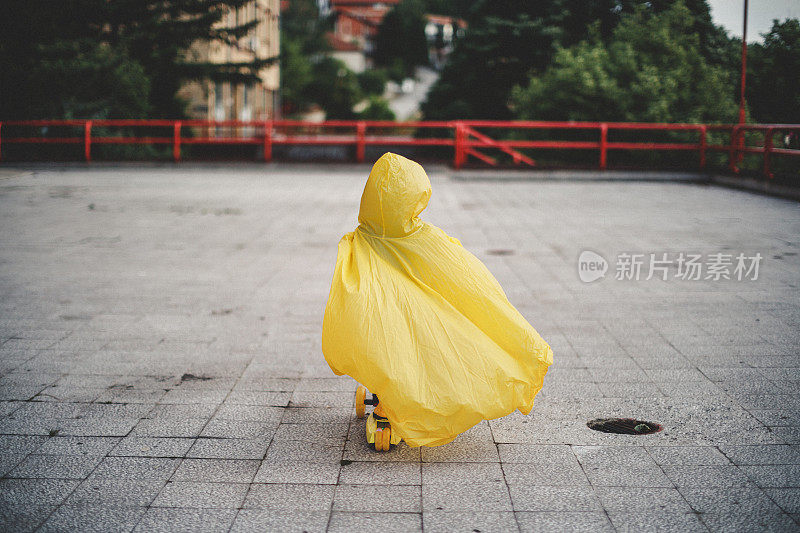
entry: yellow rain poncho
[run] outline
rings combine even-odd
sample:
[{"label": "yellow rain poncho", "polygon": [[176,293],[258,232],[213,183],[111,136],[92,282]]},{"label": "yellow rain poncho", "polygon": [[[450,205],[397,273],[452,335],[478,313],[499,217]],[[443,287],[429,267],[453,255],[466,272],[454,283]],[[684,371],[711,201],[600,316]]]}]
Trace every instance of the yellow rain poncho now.
[{"label": "yellow rain poncho", "polygon": [[509,302],[498,282],[478,259],[462,247],[461,242],[418,218],[430,199],[432,186],[422,166],[401,156],[387,152],[374,164],[362,195],[357,229],[341,238],[331,289],[323,321],[322,349],[327,362],[337,375],[348,374],[377,395],[395,434],[412,446],[434,446],[445,444],[480,421],[502,417],[517,409],[528,415],[552,358],[552,349]]}]

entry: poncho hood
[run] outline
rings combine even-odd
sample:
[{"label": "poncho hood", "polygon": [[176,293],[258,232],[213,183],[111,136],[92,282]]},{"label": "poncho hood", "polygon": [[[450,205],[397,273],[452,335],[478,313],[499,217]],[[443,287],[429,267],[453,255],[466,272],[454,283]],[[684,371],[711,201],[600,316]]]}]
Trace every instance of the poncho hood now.
[{"label": "poncho hood", "polygon": [[358,219],[361,229],[376,236],[383,237],[404,237],[418,230],[424,223],[417,217],[426,207],[431,195],[431,185],[427,175],[421,165],[402,156],[392,153],[385,153],[373,166],[362,194]]}]

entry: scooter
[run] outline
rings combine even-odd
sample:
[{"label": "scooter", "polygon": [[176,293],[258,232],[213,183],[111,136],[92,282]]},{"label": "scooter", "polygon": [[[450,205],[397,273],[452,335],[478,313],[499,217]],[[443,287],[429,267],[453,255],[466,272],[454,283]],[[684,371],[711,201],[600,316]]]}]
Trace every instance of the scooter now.
[{"label": "scooter", "polygon": [[355,405],[356,414],[357,418],[361,419],[365,418],[366,412],[366,405],[373,405],[373,410],[366,418],[366,434],[367,442],[372,445],[376,451],[389,451],[392,445],[396,445],[400,443],[402,439],[393,431],[389,422],[380,404],[378,397],[374,394],[370,394],[371,399],[367,399],[367,389],[363,386],[359,385],[356,390]]}]

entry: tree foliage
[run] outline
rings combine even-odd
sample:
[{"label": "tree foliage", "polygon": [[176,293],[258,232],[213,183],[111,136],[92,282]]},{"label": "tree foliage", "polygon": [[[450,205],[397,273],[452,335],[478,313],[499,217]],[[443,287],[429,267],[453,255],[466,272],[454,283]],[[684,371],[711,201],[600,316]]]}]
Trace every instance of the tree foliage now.
[{"label": "tree foliage", "polygon": [[726,122],[735,120],[737,108],[725,70],[721,67],[710,65],[701,52],[700,38],[692,31],[693,19],[691,12],[680,2],[657,15],[642,8],[624,16],[606,44],[596,33],[592,40],[581,42],[571,47],[558,49],[552,65],[542,74],[532,77],[528,85],[514,89],[512,99],[517,117],[526,119],[670,122]]},{"label": "tree foliage", "polygon": [[375,44],[374,60],[378,66],[392,67],[391,72],[396,72],[395,78],[413,76],[415,66],[428,64],[428,54],[427,39],[425,33],[425,4],[420,0],[403,0],[392,9],[384,18],[379,28]]},{"label": "tree foliage", "polygon": [[748,79],[746,87],[747,104],[751,113],[758,121],[766,123],[800,123],[800,21],[796,19],[788,19],[781,23],[775,20],[771,29],[764,37],[764,42],[750,47],[748,66]]},{"label": "tree foliage", "polygon": [[[512,87],[527,84],[529,78],[541,75],[552,63],[558,50],[569,48],[585,40],[591,31],[596,42],[609,43],[622,20],[638,10],[654,16],[669,10],[678,0],[480,0],[465,14],[469,25],[465,36],[456,42],[455,48],[440,78],[432,88],[423,107],[424,117],[432,119],[467,118],[510,119],[514,116],[508,105]],[[733,67],[737,58],[735,45],[723,30],[712,23],[707,0],[685,0],[685,7],[689,13],[689,22],[684,31],[698,36],[697,51],[709,65],[723,67],[729,83],[734,83]]]},{"label": "tree foliage", "polygon": [[192,61],[185,52],[193,43],[214,41],[232,44],[249,33],[256,23],[221,24],[229,10],[244,6],[248,0],[63,0],[56,5],[45,0],[11,0],[3,5],[4,34],[0,42],[0,118],[107,117],[180,117],[184,115],[183,104],[175,94],[186,80],[208,78],[217,80],[255,81],[259,70],[278,58],[264,58],[245,63],[208,63]]}]

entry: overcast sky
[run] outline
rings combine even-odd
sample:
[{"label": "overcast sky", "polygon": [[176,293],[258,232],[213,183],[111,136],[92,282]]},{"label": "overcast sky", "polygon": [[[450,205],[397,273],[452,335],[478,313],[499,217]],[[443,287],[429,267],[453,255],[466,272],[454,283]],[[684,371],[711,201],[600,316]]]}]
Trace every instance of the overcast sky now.
[{"label": "overcast sky", "polygon": [[[748,42],[762,41],[761,33],[767,33],[771,27],[773,19],[785,20],[787,18],[800,18],[800,0],[749,0],[747,38]],[[738,37],[742,35],[744,0],[708,0],[714,22],[728,30],[730,35]]]}]

